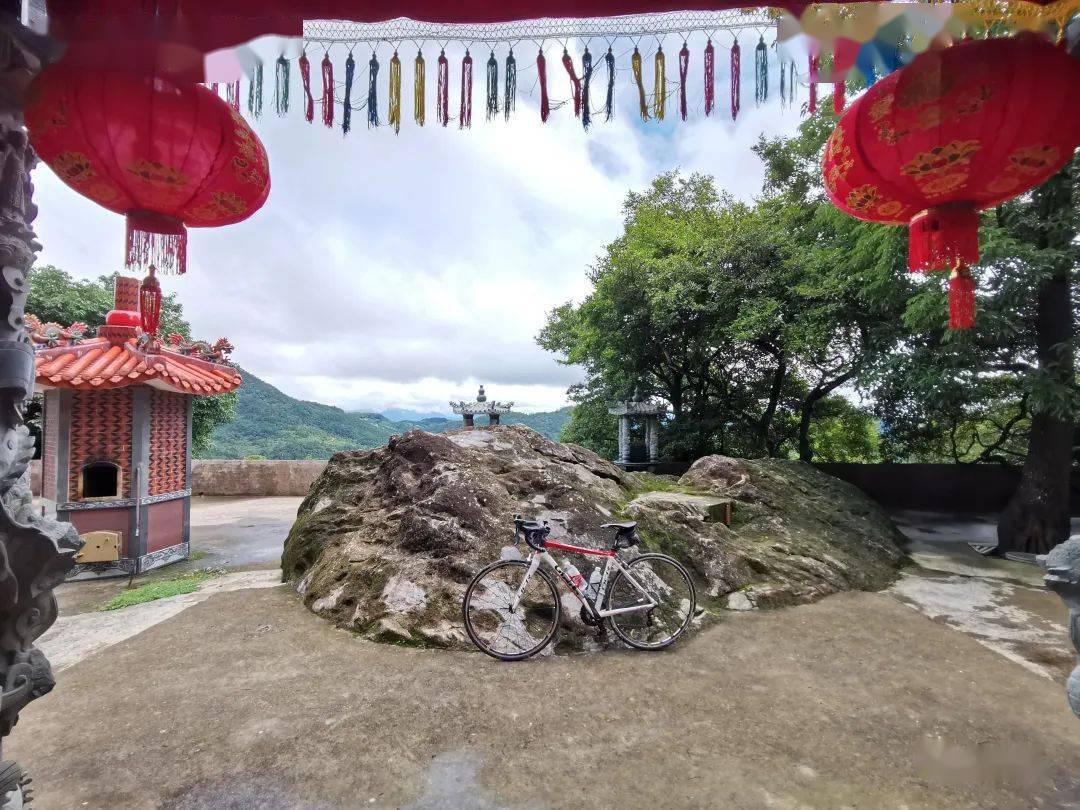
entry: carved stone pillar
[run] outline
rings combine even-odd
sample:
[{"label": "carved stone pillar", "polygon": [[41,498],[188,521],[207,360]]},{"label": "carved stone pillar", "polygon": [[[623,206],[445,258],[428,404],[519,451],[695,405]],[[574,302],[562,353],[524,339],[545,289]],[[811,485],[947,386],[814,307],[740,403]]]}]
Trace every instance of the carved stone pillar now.
[{"label": "carved stone pillar", "polygon": [[619,416],[618,435],[618,459],[620,463],[625,464],[629,463],[630,457],[630,424],[628,415],[623,414]]},{"label": "carved stone pillar", "polygon": [[649,414],[646,418],[646,441],[649,463],[656,463],[659,459],[659,417],[655,414]]},{"label": "carved stone pillar", "polygon": [[[39,248],[30,225],[36,215],[29,173],[36,161],[22,124],[21,114],[25,88],[44,63],[56,56],[54,44],[24,28],[12,14],[0,10],[0,686],[0,744],[16,723],[22,707],[53,689],[54,682],[48,660],[32,643],[56,620],[57,606],[52,590],[71,568],[81,542],[73,527],[35,514],[26,470],[34,451],[34,442],[23,422],[23,404],[34,388],[33,352],[23,327],[27,274]],[[21,771],[14,763],[0,762],[0,806],[22,806]]]},{"label": "carved stone pillar", "polygon": [[1068,702],[1074,713],[1080,716],[1080,535],[1074,535],[1044,556],[1040,556],[1038,560],[1047,570],[1044,580],[1047,587],[1061,597],[1069,609],[1069,631],[1072,644],[1078,655],[1078,662],[1067,682],[1066,689]]}]

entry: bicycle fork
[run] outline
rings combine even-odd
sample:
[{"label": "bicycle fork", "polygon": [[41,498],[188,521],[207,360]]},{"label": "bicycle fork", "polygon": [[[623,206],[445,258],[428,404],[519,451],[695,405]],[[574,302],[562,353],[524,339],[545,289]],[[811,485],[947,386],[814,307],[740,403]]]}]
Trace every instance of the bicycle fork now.
[{"label": "bicycle fork", "polygon": [[[600,619],[601,617],[597,610],[579,590],[573,582],[557,563],[550,553],[544,551],[530,555],[526,572],[521,584],[514,597],[511,606],[511,611],[516,612],[525,591],[526,586],[539,567],[541,560],[547,564],[567,586],[570,591],[581,603],[592,619]],[[605,568],[604,579],[605,584],[607,579],[607,571]]]}]

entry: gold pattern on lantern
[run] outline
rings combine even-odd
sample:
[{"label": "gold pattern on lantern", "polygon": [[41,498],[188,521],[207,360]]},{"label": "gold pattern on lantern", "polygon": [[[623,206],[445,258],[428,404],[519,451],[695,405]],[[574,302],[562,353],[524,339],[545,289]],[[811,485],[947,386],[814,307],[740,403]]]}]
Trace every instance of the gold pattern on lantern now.
[{"label": "gold pattern on lantern", "polygon": [[210,221],[228,217],[233,217],[244,213],[247,208],[245,201],[237,194],[227,191],[216,191],[211,194],[210,200],[190,210],[189,215],[193,220]]},{"label": "gold pattern on lantern", "polygon": [[57,155],[52,162],[52,168],[64,181],[77,186],[86,183],[98,176],[88,157],[83,153],[75,151],[66,151]]},{"label": "gold pattern on lantern", "polygon": [[826,186],[832,193],[836,193],[838,181],[844,177],[854,164],[850,147],[844,143],[844,134],[842,126],[838,126],[829,137],[826,146],[826,161],[832,163],[825,177]]},{"label": "gold pattern on lantern", "polygon": [[184,174],[179,170],[166,166],[159,162],[145,159],[139,159],[126,168],[127,172],[142,181],[157,189],[178,190],[185,188],[190,184]]},{"label": "gold pattern on lantern", "polygon": [[871,209],[879,200],[879,189],[875,186],[871,184],[865,184],[852,189],[845,198],[846,205],[853,211],[862,213]]},{"label": "gold pattern on lantern", "polygon": [[903,210],[904,204],[896,200],[892,200],[883,203],[877,207],[876,212],[878,215],[888,217],[895,217]]},{"label": "gold pattern on lantern", "polygon": [[918,181],[922,192],[928,196],[939,196],[954,191],[966,184],[969,176],[966,170],[949,174],[930,176]]},{"label": "gold pattern on lantern", "polygon": [[955,140],[947,144],[937,146],[926,152],[919,153],[901,168],[902,173],[912,177],[921,185],[930,178],[947,172],[955,167],[969,164],[972,156],[980,150],[982,144],[977,140]]},{"label": "gold pattern on lantern", "polygon": [[1009,155],[1007,171],[1017,171],[1030,175],[1038,175],[1059,161],[1060,153],[1056,147],[1049,145],[1032,145],[1019,148]]}]

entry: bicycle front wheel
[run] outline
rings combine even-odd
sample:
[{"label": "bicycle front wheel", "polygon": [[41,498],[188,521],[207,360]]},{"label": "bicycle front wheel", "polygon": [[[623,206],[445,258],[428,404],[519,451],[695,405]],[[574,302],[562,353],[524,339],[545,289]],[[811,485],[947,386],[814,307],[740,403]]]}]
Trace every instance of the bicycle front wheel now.
[{"label": "bicycle front wheel", "polygon": [[622,609],[648,605],[651,601],[654,606],[608,616],[609,625],[619,638],[632,647],[644,650],[656,650],[665,648],[674,642],[690,624],[696,608],[696,593],[690,576],[684,567],[672,558],[661,554],[642,554],[627,564],[627,572],[618,571],[609,587],[606,603],[607,609]]},{"label": "bicycle front wheel", "polygon": [[[537,569],[522,588],[529,564],[519,560],[497,562],[481,570],[467,588],[463,602],[463,616],[467,633],[475,645],[486,654],[501,660],[520,660],[536,654],[552,641],[559,624],[560,606],[556,585],[545,571]],[[518,596],[517,607],[512,606]]]}]

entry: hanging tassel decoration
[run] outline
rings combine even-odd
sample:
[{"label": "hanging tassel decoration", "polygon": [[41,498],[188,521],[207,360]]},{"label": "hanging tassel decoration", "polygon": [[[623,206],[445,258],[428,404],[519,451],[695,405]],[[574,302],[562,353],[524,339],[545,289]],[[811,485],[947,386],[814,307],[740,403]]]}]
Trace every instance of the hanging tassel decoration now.
[{"label": "hanging tassel decoration", "polygon": [[785,62],[781,59],[780,63],[779,78],[779,90],[781,109],[786,108],[787,104],[787,92],[786,88],[787,84],[787,67]]},{"label": "hanging tassel decoration", "polygon": [[710,38],[707,43],[704,53],[704,107],[706,116],[710,116],[713,111],[715,103],[715,50]]},{"label": "hanging tassel decoration", "polygon": [[184,274],[186,270],[187,244],[187,230],[181,221],[172,217],[148,212],[132,212],[126,216],[126,267],[146,269],[153,265],[157,271],[168,274]]},{"label": "hanging tassel decoration", "polygon": [[461,92],[459,116],[459,128],[470,128],[472,119],[473,67],[472,58],[467,48],[461,69]]},{"label": "hanging tassel decoration", "polygon": [[516,60],[511,47],[505,62],[504,99],[503,109],[505,120],[509,120],[512,112],[514,112],[516,105],[516,91],[517,75]]},{"label": "hanging tassel decoration", "polygon": [[604,58],[607,66],[607,85],[605,101],[605,121],[611,121],[613,117],[613,100],[615,77],[615,59],[610,46]]},{"label": "hanging tassel decoration", "polygon": [[351,50],[345,64],[345,84],[343,104],[342,129],[343,135],[349,133],[351,129],[352,97],[352,91],[355,73],[355,60]]},{"label": "hanging tassel decoration", "polygon": [[241,95],[240,84],[240,80],[235,80],[237,81],[228,83],[226,90],[227,100],[228,104],[234,112],[239,112]]},{"label": "hanging tassel decoration", "polygon": [[396,49],[390,62],[389,81],[388,123],[393,129],[395,134],[399,134],[401,122],[401,63]]},{"label": "hanging tassel decoration", "polygon": [[590,93],[591,80],[593,69],[593,59],[587,45],[582,57],[582,113],[581,117],[584,130],[588,130],[591,124]]},{"label": "hanging tassel decoration", "polygon": [[762,36],[755,50],[755,101],[758,106],[768,100],[768,55],[767,46]]},{"label": "hanging tassel decoration", "polygon": [[314,117],[314,101],[311,90],[310,79],[310,63],[304,52],[299,59],[299,64],[305,100],[305,118],[308,123],[312,122]]},{"label": "hanging tassel decoration", "polygon": [[436,117],[439,124],[446,127],[449,120],[449,94],[448,61],[444,53],[441,49],[437,64],[437,96]]},{"label": "hanging tassel decoration", "polygon": [[661,46],[659,46],[654,61],[654,90],[653,107],[654,117],[658,120],[664,120],[666,109],[666,86],[665,57]]},{"label": "hanging tassel decoration", "polygon": [[741,107],[741,50],[738,41],[736,40],[731,50],[731,109],[732,119],[736,120]]},{"label": "hanging tassel decoration", "polygon": [[797,70],[795,60],[790,60],[789,65],[788,105],[790,106],[794,104],[796,96],[796,86]]},{"label": "hanging tassel decoration", "polygon": [[334,107],[334,89],[333,66],[327,53],[322,61],[321,66],[323,87],[322,88],[321,110],[322,120],[323,124],[327,127],[333,127]]},{"label": "hanging tassel decoration", "polygon": [[808,87],[809,89],[808,108],[808,112],[812,114],[816,113],[817,105],[817,86],[819,62],[817,55],[811,55],[809,59]]},{"label": "hanging tassel decoration", "polygon": [[256,120],[261,118],[263,107],[263,64],[260,62],[255,68],[253,76],[249,84],[248,103],[248,112],[251,117]]},{"label": "hanging tassel decoration", "polygon": [[684,40],[683,46],[679,53],[680,96],[680,117],[684,122],[687,118],[687,96],[686,83],[687,79],[690,53],[687,44]]},{"label": "hanging tassel decoration", "polygon": [[845,107],[845,82],[842,80],[834,83],[833,101],[834,105],[834,112],[837,116],[841,115]]},{"label": "hanging tassel decoration", "polygon": [[974,324],[976,304],[975,296],[976,290],[976,285],[968,266],[961,264],[952,270],[949,283],[949,328],[953,330],[963,330],[970,329]]},{"label": "hanging tassel decoration", "polygon": [[636,46],[631,59],[631,64],[632,74],[638,91],[639,99],[639,110],[642,121],[649,120],[649,115],[647,102],[642,75],[642,59]]},{"label": "hanging tassel decoration", "polygon": [[548,119],[550,108],[547,84],[546,59],[541,48],[536,61],[536,66],[538,74],[538,80],[540,88],[540,111],[541,121],[546,123]]},{"label": "hanging tassel decoration", "polygon": [[426,117],[425,78],[425,61],[419,48],[414,64],[414,120],[417,125],[422,127],[425,123]]},{"label": "hanging tassel decoration", "polygon": [[562,63],[567,73],[572,85],[572,92],[574,111],[575,117],[580,117],[581,113],[582,95],[581,79],[576,75],[572,61],[572,59],[564,47],[562,58]]},{"label": "hanging tassel decoration", "polygon": [[368,127],[378,127],[380,123],[378,111],[377,90],[377,82],[380,66],[374,51],[369,62],[369,81],[367,97],[367,115]]},{"label": "hanging tassel decoration", "polygon": [[498,68],[497,61],[492,50],[486,64],[487,72],[486,119],[490,120],[497,115],[499,111],[498,98],[499,91],[498,86]]},{"label": "hanging tassel decoration", "polygon": [[289,104],[289,93],[290,65],[284,56],[279,56],[275,64],[275,111],[278,116],[283,116],[288,112]]}]

